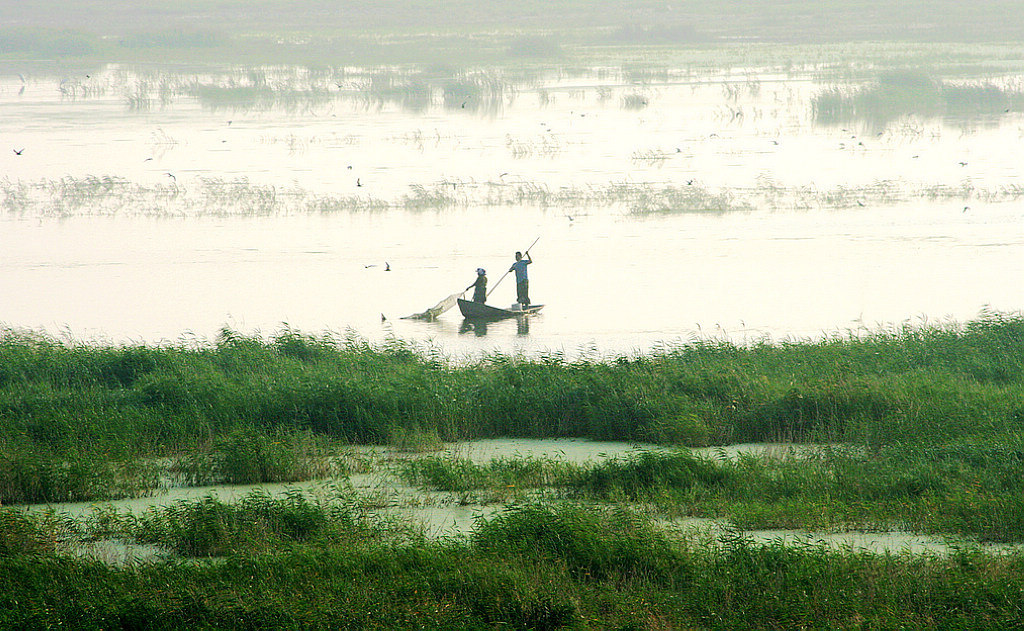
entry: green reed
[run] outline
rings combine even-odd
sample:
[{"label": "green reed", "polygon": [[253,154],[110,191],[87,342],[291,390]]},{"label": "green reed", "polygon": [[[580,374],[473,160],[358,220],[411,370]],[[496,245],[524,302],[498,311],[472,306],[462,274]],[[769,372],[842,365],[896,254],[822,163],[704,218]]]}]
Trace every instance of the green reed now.
[{"label": "green reed", "polygon": [[324,439],[308,432],[267,435],[245,427],[214,438],[211,444],[177,458],[170,469],[185,485],[196,486],[226,484],[275,482],[290,482],[331,477],[343,471],[332,458],[332,452]]},{"label": "green reed", "polygon": [[148,495],[157,489],[159,482],[159,470],[153,463],[121,457],[112,458],[104,454],[54,454],[22,446],[14,448],[0,448],[0,504],[75,502],[102,499],[115,499]]},{"label": "green reed", "polygon": [[210,496],[194,501],[180,501],[168,507],[150,510],[138,517],[111,515],[104,516],[101,525],[104,536],[119,535],[142,543],[159,544],[184,557],[218,556],[235,552],[270,552],[285,546],[305,545],[328,546],[352,545],[380,534],[373,523],[363,517],[351,502],[311,500],[299,491],[292,490],[277,498],[261,492],[253,492],[236,503],[226,503]]},{"label": "green reed", "polygon": [[1024,445],[1019,437],[1014,445],[996,446],[963,443],[927,448],[896,445],[875,450],[849,447],[825,447],[778,456],[707,457],[684,452],[646,453],[624,460],[614,459],[583,469],[576,479],[563,485],[586,497],[653,503],[669,514],[722,518],[743,529],[788,528],[836,530],[858,529],[879,530],[902,529],[968,537],[983,541],[1024,541],[1024,486],[1017,477]]},{"label": "green reed", "polygon": [[545,458],[495,458],[484,464],[477,464],[468,459],[448,456],[434,456],[407,460],[399,465],[400,476],[409,483],[446,491],[463,491],[479,489],[516,489],[561,486],[575,480],[577,467],[564,461]]},{"label": "green reed", "polygon": [[237,505],[222,505],[208,498],[142,518],[133,528],[142,536],[179,545],[182,552],[225,555],[214,562],[159,562],[116,568],[36,550],[0,556],[0,599],[4,624],[23,628],[61,625],[78,628],[141,627],[156,629],[191,627],[493,628],[578,629],[601,628],[832,628],[891,627],[1014,628],[1023,623],[1018,605],[1024,567],[1019,555],[991,555],[967,548],[945,557],[874,554],[821,547],[755,543],[733,534],[714,539],[665,530],[637,511],[570,505],[527,504],[481,521],[469,539],[432,541],[363,527],[347,515],[289,497],[279,501],[254,496]]},{"label": "green reed", "polygon": [[[146,455],[187,456],[206,479],[282,479],[316,474],[320,450],[314,435],[341,442],[378,443],[417,434],[444,441],[494,436],[579,437],[607,440],[654,440],[692,446],[778,440],[845,442],[876,446],[898,444],[1014,443],[1024,403],[1024,321],[1014,315],[988,314],[964,326],[924,327],[841,335],[819,341],[771,343],[766,340],[747,347],[709,340],[674,346],[645,356],[567,361],[559,357],[532,359],[498,354],[459,365],[397,341],[375,346],[361,340],[307,335],[289,329],[263,340],[226,330],[211,344],[101,346],[64,341],[12,331],[0,335],[0,453],[26,471],[8,488],[30,488],[31,480],[89,478],[90,458],[113,464]],[[268,462],[296,463],[271,473]],[[50,464],[35,466],[32,457]]]}]

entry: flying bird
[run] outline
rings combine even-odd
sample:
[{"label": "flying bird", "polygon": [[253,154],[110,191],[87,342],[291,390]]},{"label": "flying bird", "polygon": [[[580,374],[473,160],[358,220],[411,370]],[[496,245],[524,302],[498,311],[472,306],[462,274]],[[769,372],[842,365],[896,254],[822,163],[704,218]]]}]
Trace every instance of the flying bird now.
[{"label": "flying bird", "polygon": [[363,186],[361,183],[360,178],[357,178],[356,184],[358,188]]},{"label": "flying bird", "polygon": [[385,264],[385,270],[383,271],[391,271],[390,265],[387,261]]},{"label": "flying bird", "polygon": [[176,182],[176,178],[173,174],[168,172],[168,173],[164,174],[169,177]]},{"label": "flying bird", "polygon": [[17,155],[22,155],[24,148],[20,149],[13,149],[13,152]]}]

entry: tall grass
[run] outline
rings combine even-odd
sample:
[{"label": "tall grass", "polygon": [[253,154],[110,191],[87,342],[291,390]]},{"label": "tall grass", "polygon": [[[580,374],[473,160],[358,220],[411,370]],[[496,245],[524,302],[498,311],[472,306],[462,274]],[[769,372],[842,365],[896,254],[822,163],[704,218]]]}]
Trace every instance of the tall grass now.
[{"label": "tall grass", "polygon": [[106,454],[54,454],[46,450],[39,451],[23,445],[12,448],[0,448],[0,504],[76,502],[103,499],[116,499],[148,495],[157,489],[159,484],[159,470],[153,463],[125,457],[112,458]]},{"label": "tall grass", "polygon": [[339,468],[331,458],[331,452],[326,441],[307,432],[297,433],[279,433],[268,435],[246,428],[233,431],[223,436],[216,436],[208,447],[201,447],[176,459],[171,469],[187,485],[197,486],[221,484],[288,482],[330,477],[339,472]]},{"label": "tall grass", "polygon": [[554,459],[538,458],[498,458],[482,465],[464,458],[450,457],[427,457],[405,461],[399,468],[401,477],[410,483],[447,491],[464,491],[484,488],[517,489],[561,486],[576,478],[576,467],[570,463]]},{"label": "tall grass", "polygon": [[443,440],[475,436],[586,436],[594,438],[632,439],[643,429],[682,418],[701,421],[713,442],[782,438],[858,439],[873,444],[916,441],[938,443],[973,436],[996,436],[1015,431],[1021,404],[1023,320],[1011,315],[991,314],[964,326],[910,328],[809,342],[758,343],[748,348],[711,340],[682,345],[644,356],[569,362],[555,356],[534,360],[497,354],[463,366],[420,354],[400,341],[374,346],[361,340],[307,335],[288,329],[266,340],[225,330],[216,342],[205,346],[95,346],[7,330],[0,339],[0,394],[5,444],[47,445],[57,448],[90,444],[113,448],[117,443],[141,446],[170,445],[201,428],[223,432],[237,428],[306,429],[362,443],[386,440],[393,425],[434,432]]},{"label": "tall grass", "polygon": [[312,501],[299,491],[291,491],[277,498],[258,492],[251,493],[236,503],[225,503],[211,496],[194,501],[181,501],[162,509],[152,509],[139,517],[107,516],[101,524],[105,535],[117,534],[142,543],[159,544],[184,557],[220,556],[232,553],[272,552],[284,546],[309,545],[326,546],[353,545],[381,534],[374,524],[360,515],[352,503]]},{"label": "tall grass", "polygon": [[699,456],[685,450],[650,452],[581,465],[532,459],[498,459],[482,465],[455,458],[426,458],[407,462],[400,468],[403,479],[436,490],[458,492],[466,496],[523,500],[527,490],[545,489],[547,496],[653,506],[667,516],[716,518],[743,529],[868,530],[872,531],[905,530],[957,536],[984,542],[1024,542],[1024,485],[1017,475],[1024,452],[1024,436],[1011,443],[996,445],[961,443],[950,446],[924,448],[899,445],[876,449],[845,446],[824,446],[777,455]]},{"label": "tall grass", "polygon": [[482,521],[469,540],[396,539],[388,533],[349,526],[344,516],[323,521],[328,511],[290,498],[275,503],[256,496],[235,507],[205,500],[175,508],[164,517],[142,519],[137,532],[153,532],[153,541],[178,542],[185,553],[224,553],[220,562],[162,562],[116,568],[35,551],[0,556],[0,596],[5,624],[13,627],[136,628],[224,627],[307,628],[711,628],[1017,628],[1024,622],[1018,605],[1024,567],[1018,555],[998,556],[967,549],[946,557],[890,555],[755,543],[736,536],[713,541],[665,531],[637,512],[578,506],[527,505]]},{"label": "tall grass", "polygon": [[1012,446],[992,446],[972,444],[925,448],[896,445],[876,450],[836,446],[785,458],[746,455],[736,458],[696,457],[687,453],[648,453],[625,460],[611,460],[588,468],[565,487],[577,489],[584,497],[655,503],[671,514],[723,518],[743,529],[768,528],[906,530],[963,536],[982,541],[1024,541],[1024,487],[1016,474],[1021,462],[1021,438]]},{"label": "tall grass", "polygon": [[[0,451],[10,462],[29,462],[27,453],[48,463],[6,470],[28,471],[74,471],[85,480],[91,476],[69,465],[101,454],[111,462],[146,455],[176,456],[189,451],[201,454],[194,463],[214,479],[233,479],[232,468],[260,478],[284,479],[319,462],[313,434],[344,442],[381,443],[412,433],[450,440],[498,436],[649,440],[698,445],[751,441],[796,440],[883,445],[1016,444],[1024,399],[1024,321],[1018,316],[991,314],[963,326],[929,327],[835,337],[815,342],[758,343],[747,348],[713,340],[678,346],[645,356],[569,362],[555,356],[534,360],[496,354],[462,366],[421,354],[399,341],[374,346],[360,340],[307,335],[288,329],[265,340],[225,330],[214,344],[197,346],[95,346],[7,330],[0,338]],[[30,488],[35,474],[8,475],[8,488]],[[273,445],[281,435],[294,446]]]}]

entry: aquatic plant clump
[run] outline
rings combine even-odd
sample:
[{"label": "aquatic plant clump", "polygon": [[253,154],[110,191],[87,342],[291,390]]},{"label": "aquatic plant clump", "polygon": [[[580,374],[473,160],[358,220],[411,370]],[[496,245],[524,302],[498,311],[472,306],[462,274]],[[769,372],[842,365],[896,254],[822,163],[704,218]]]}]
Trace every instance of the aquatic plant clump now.
[{"label": "aquatic plant clump", "polygon": [[219,556],[233,552],[257,551],[268,552],[281,545],[354,545],[360,541],[382,536],[383,530],[360,514],[351,503],[311,500],[299,491],[288,491],[281,497],[271,497],[265,493],[253,492],[236,503],[226,503],[210,496],[194,501],[181,501],[163,509],[152,509],[139,517],[107,516],[102,523],[103,535],[119,534],[143,543],[161,544],[183,557]]},{"label": "aquatic plant clump", "polygon": [[990,82],[956,82],[939,80],[925,71],[901,70],[882,73],[875,82],[857,88],[833,87],[821,91],[813,99],[812,104],[815,120],[819,124],[844,124],[865,120],[879,129],[898,117],[913,115],[924,117],[959,117],[985,115],[997,116],[1024,108],[1024,91],[1017,85],[1000,85]]},{"label": "aquatic plant clump", "polygon": [[412,184],[406,193],[390,199],[362,195],[333,195],[316,193],[298,188],[253,183],[246,179],[199,178],[191,184],[141,185],[113,176],[64,177],[60,179],[31,182],[0,180],[0,210],[10,216],[52,218],[83,216],[174,217],[267,216],[398,210],[417,212],[473,208],[528,206],[543,209],[602,209],[606,212],[642,216],[682,213],[718,213],[769,209],[854,208],[869,205],[894,205],[918,199],[999,202],[1016,200],[1024,196],[1024,187],[1014,185],[986,188],[967,182],[954,186],[942,184],[916,184],[889,179],[862,186],[841,186],[831,189],[796,186],[780,186],[763,182],[751,186],[713,190],[698,184],[657,185],[646,182],[555,188],[532,182],[440,182],[428,185]]},{"label": "aquatic plant clump", "polygon": [[180,478],[185,485],[196,486],[226,484],[276,482],[290,482],[331,477],[338,472],[325,441],[314,436],[310,432],[272,435],[268,436],[250,429],[240,429],[221,437],[217,437],[209,447],[177,458],[171,468],[171,472]]},{"label": "aquatic plant clump", "polygon": [[38,452],[27,446],[0,447],[0,505],[39,503],[73,502],[143,496],[152,493],[159,486],[159,468],[153,463],[123,457],[115,459],[101,453],[71,454],[57,454]]}]

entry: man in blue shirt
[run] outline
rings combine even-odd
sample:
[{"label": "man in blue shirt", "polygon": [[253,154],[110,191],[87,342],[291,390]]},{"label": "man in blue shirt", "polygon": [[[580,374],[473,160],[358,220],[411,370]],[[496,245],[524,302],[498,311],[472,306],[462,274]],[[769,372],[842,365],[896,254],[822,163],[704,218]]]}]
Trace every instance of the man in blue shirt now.
[{"label": "man in blue shirt", "polygon": [[516,262],[510,267],[509,272],[515,271],[517,286],[517,300],[524,309],[531,303],[528,294],[528,284],[527,266],[533,262],[528,250],[526,254],[526,259],[523,259],[523,254],[517,251],[515,254]]}]

